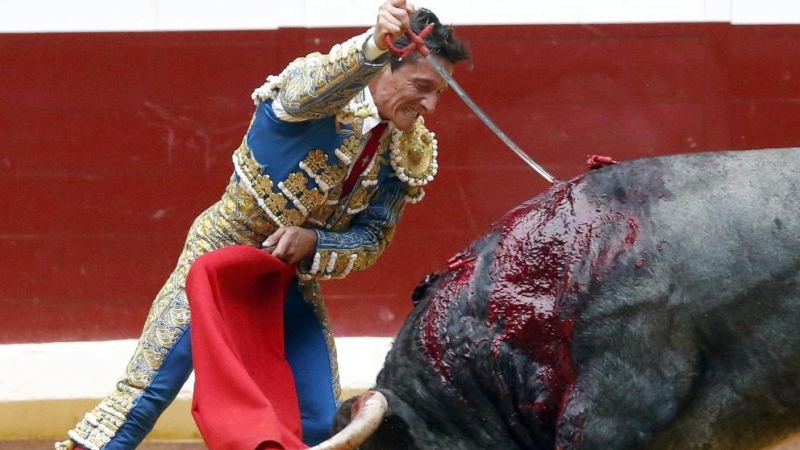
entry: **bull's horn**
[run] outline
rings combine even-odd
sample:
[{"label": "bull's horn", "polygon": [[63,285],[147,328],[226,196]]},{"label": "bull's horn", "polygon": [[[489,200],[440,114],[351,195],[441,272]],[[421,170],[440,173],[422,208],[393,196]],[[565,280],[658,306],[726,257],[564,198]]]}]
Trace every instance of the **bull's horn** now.
[{"label": "bull's horn", "polygon": [[352,420],[346,427],[330,438],[308,450],[351,450],[355,449],[374,433],[380,425],[387,408],[387,401],[384,395],[377,391],[370,391],[360,396],[353,404],[351,412]]}]

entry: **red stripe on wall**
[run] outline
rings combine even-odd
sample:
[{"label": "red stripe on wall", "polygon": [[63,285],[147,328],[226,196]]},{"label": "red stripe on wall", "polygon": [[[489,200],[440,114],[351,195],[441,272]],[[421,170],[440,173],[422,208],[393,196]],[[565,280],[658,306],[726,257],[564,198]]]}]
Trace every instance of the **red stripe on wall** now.
[{"label": "red stripe on wall", "polygon": [[[220,196],[231,172],[230,154],[240,141],[252,113],[251,90],[299,54],[326,49],[361,29],[285,29],[263,32],[107,33],[0,35],[0,118],[0,212],[0,307],[4,312],[0,329],[1,343],[130,338],[138,335],[150,302],[173,267],[192,219]],[[459,68],[455,74],[463,86],[510,137],[557,177],[565,180],[584,172],[586,154],[607,154],[619,159],[708,150],[800,146],[800,26],[733,26],[726,24],[638,24],[593,26],[507,26],[461,27],[458,31],[469,43],[476,61],[472,69]],[[453,93],[447,93],[428,122],[439,138],[441,171],[422,204],[409,207],[393,244],[373,269],[323,285],[337,336],[393,335],[411,308],[410,291],[425,274],[444,267],[444,261],[481,234],[489,224],[516,204],[545,190],[546,183],[518,160]]]}]

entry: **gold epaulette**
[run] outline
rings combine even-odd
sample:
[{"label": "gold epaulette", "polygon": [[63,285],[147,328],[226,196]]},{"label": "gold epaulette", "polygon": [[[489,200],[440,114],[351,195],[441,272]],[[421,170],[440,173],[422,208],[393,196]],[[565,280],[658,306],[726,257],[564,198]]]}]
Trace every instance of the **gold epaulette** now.
[{"label": "gold epaulette", "polygon": [[433,132],[427,129],[424,124],[424,119],[420,117],[413,128],[405,133],[395,129],[392,136],[390,163],[398,177],[407,186],[407,195],[406,200],[415,203],[421,199],[424,194],[423,187],[433,180],[438,170],[438,143]]}]

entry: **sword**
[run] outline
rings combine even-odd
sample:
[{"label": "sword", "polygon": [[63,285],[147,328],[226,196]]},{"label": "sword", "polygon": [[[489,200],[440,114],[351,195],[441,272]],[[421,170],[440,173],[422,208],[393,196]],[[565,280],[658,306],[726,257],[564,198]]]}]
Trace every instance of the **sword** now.
[{"label": "sword", "polygon": [[442,66],[430,52],[424,42],[424,38],[433,28],[434,24],[429,24],[417,35],[410,29],[405,31],[410,43],[406,47],[400,48],[396,47],[392,41],[390,35],[386,35],[386,42],[391,52],[405,59],[416,49],[435,69],[469,107],[510,149],[533,169],[550,183],[554,183],[556,179],[537,163],[504,133],[471,98]]}]

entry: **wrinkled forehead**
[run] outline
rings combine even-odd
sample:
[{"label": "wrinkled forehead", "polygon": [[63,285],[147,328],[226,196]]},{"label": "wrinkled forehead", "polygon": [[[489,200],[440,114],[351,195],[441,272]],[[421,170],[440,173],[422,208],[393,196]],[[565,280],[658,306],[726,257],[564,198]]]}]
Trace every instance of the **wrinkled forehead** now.
[{"label": "wrinkled forehead", "polygon": [[[404,77],[412,81],[417,82],[424,81],[433,84],[437,89],[447,87],[447,80],[440,74],[429,60],[421,57],[406,62],[395,70],[396,74]],[[453,64],[444,58],[437,56],[433,56],[439,64],[448,74],[452,75],[454,67]]]}]

